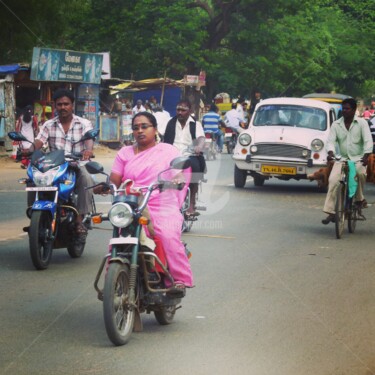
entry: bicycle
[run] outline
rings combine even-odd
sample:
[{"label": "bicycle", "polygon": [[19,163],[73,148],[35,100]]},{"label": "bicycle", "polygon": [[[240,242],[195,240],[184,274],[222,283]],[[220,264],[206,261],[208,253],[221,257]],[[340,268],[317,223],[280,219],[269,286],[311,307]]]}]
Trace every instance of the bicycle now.
[{"label": "bicycle", "polygon": [[349,166],[347,161],[343,161],[342,164],[341,175],[337,192],[336,204],[335,209],[335,230],[337,239],[340,239],[342,236],[345,224],[346,218],[348,222],[348,227],[349,233],[354,233],[356,226],[356,221],[365,221],[366,219],[362,212],[362,206],[361,202],[355,201],[355,193],[351,198],[349,195]]}]

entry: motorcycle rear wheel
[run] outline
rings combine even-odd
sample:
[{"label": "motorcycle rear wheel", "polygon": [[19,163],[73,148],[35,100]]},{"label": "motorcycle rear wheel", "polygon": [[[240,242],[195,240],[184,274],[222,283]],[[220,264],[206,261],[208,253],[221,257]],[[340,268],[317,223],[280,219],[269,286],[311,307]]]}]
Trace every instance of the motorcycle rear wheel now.
[{"label": "motorcycle rear wheel", "polygon": [[30,254],[34,267],[39,270],[43,270],[47,268],[49,264],[52,254],[53,245],[52,232],[52,221],[51,214],[46,211],[33,211],[32,213],[29,231],[29,242]]},{"label": "motorcycle rear wheel", "polygon": [[176,310],[176,306],[166,306],[157,311],[154,311],[154,314],[156,319],[160,325],[168,325],[172,323]]},{"label": "motorcycle rear wheel", "polygon": [[136,312],[134,307],[129,306],[129,267],[126,265],[118,263],[111,263],[109,266],[105,281],[103,292],[103,310],[105,326],[108,336],[112,343],[117,346],[123,345],[127,343],[133,330]]}]

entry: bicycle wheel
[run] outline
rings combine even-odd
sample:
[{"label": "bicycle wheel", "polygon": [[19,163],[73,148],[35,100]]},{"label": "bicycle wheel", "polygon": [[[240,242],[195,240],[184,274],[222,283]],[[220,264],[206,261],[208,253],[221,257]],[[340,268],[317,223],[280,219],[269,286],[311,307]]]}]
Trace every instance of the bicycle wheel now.
[{"label": "bicycle wheel", "polygon": [[336,210],[335,219],[335,228],[337,240],[341,238],[343,233],[345,221],[345,203],[346,189],[346,185],[340,183],[337,189],[337,194],[335,210]]},{"label": "bicycle wheel", "polygon": [[356,205],[353,201],[351,198],[348,210],[348,229],[350,233],[354,233],[356,227],[356,223],[358,218],[358,209]]}]

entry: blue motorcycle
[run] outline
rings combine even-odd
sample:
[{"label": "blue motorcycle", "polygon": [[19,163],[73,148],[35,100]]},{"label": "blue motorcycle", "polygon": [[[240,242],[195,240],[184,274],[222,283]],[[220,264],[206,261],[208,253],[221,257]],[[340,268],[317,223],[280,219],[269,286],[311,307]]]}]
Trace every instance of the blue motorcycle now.
[{"label": "blue motorcycle", "polygon": [[[74,228],[78,212],[76,208],[77,200],[77,194],[75,190],[77,162],[82,156],[81,152],[64,155],[64,150],[58,150],[47,153],[38,150],[32,153],[27,172],[28,178],[22,179],[18,182],[25,184],[28,195],[28,207],[26,213],[30,220],[30,226],[25,228],[29,236],[29,245],[32,262],[36,269],[42,270],[47,268],[51,259],[53,249],[66,248],[71,258],[79,258],[83,253],[86,241],[86,235],[77,234]],[[99,130],[90,130],[76,143],[91,139],[95,139],[99,133]],[[8,137],[15,141],[29,141],[19,132],[9,132]],[[91,224],[91,216],[87,215],[82,222],[88,229]]]}]

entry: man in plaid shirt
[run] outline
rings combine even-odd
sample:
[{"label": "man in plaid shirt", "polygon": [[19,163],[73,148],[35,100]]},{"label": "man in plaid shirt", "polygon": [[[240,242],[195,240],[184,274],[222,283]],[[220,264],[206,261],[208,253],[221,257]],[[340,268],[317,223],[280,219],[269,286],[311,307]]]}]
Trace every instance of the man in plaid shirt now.
[{"label": "man in plaid shirt", "polygon": [[[93,129],[93,127],[90,121],[75,115],[73,112],[74,102],[74,96],[71,91],[63,89],[58,89],[53,96],[58,116],[45,122],[34,142],[29,150],[32,152],[39,149],[46,143],[48,144],[50,151],[59,150],[63,149],[66,155],[75,152],[83,152],[82,160],[89,160],[93,153],[93,140],[87,140],[82,142],[78,142],[82,137],[87,131]],[[92,189],[85,190],[85,187],[94,185],[91,175],[87,171],[85,167],[80,167],[77,172],[76,189],[78,196],[77,209],[79,213],[76,224],[77,233],[82,234],[87,234],[87,230],[82,223],[83,216],[92,211]],[[79,143],[72,145],[75,141]]]}]

